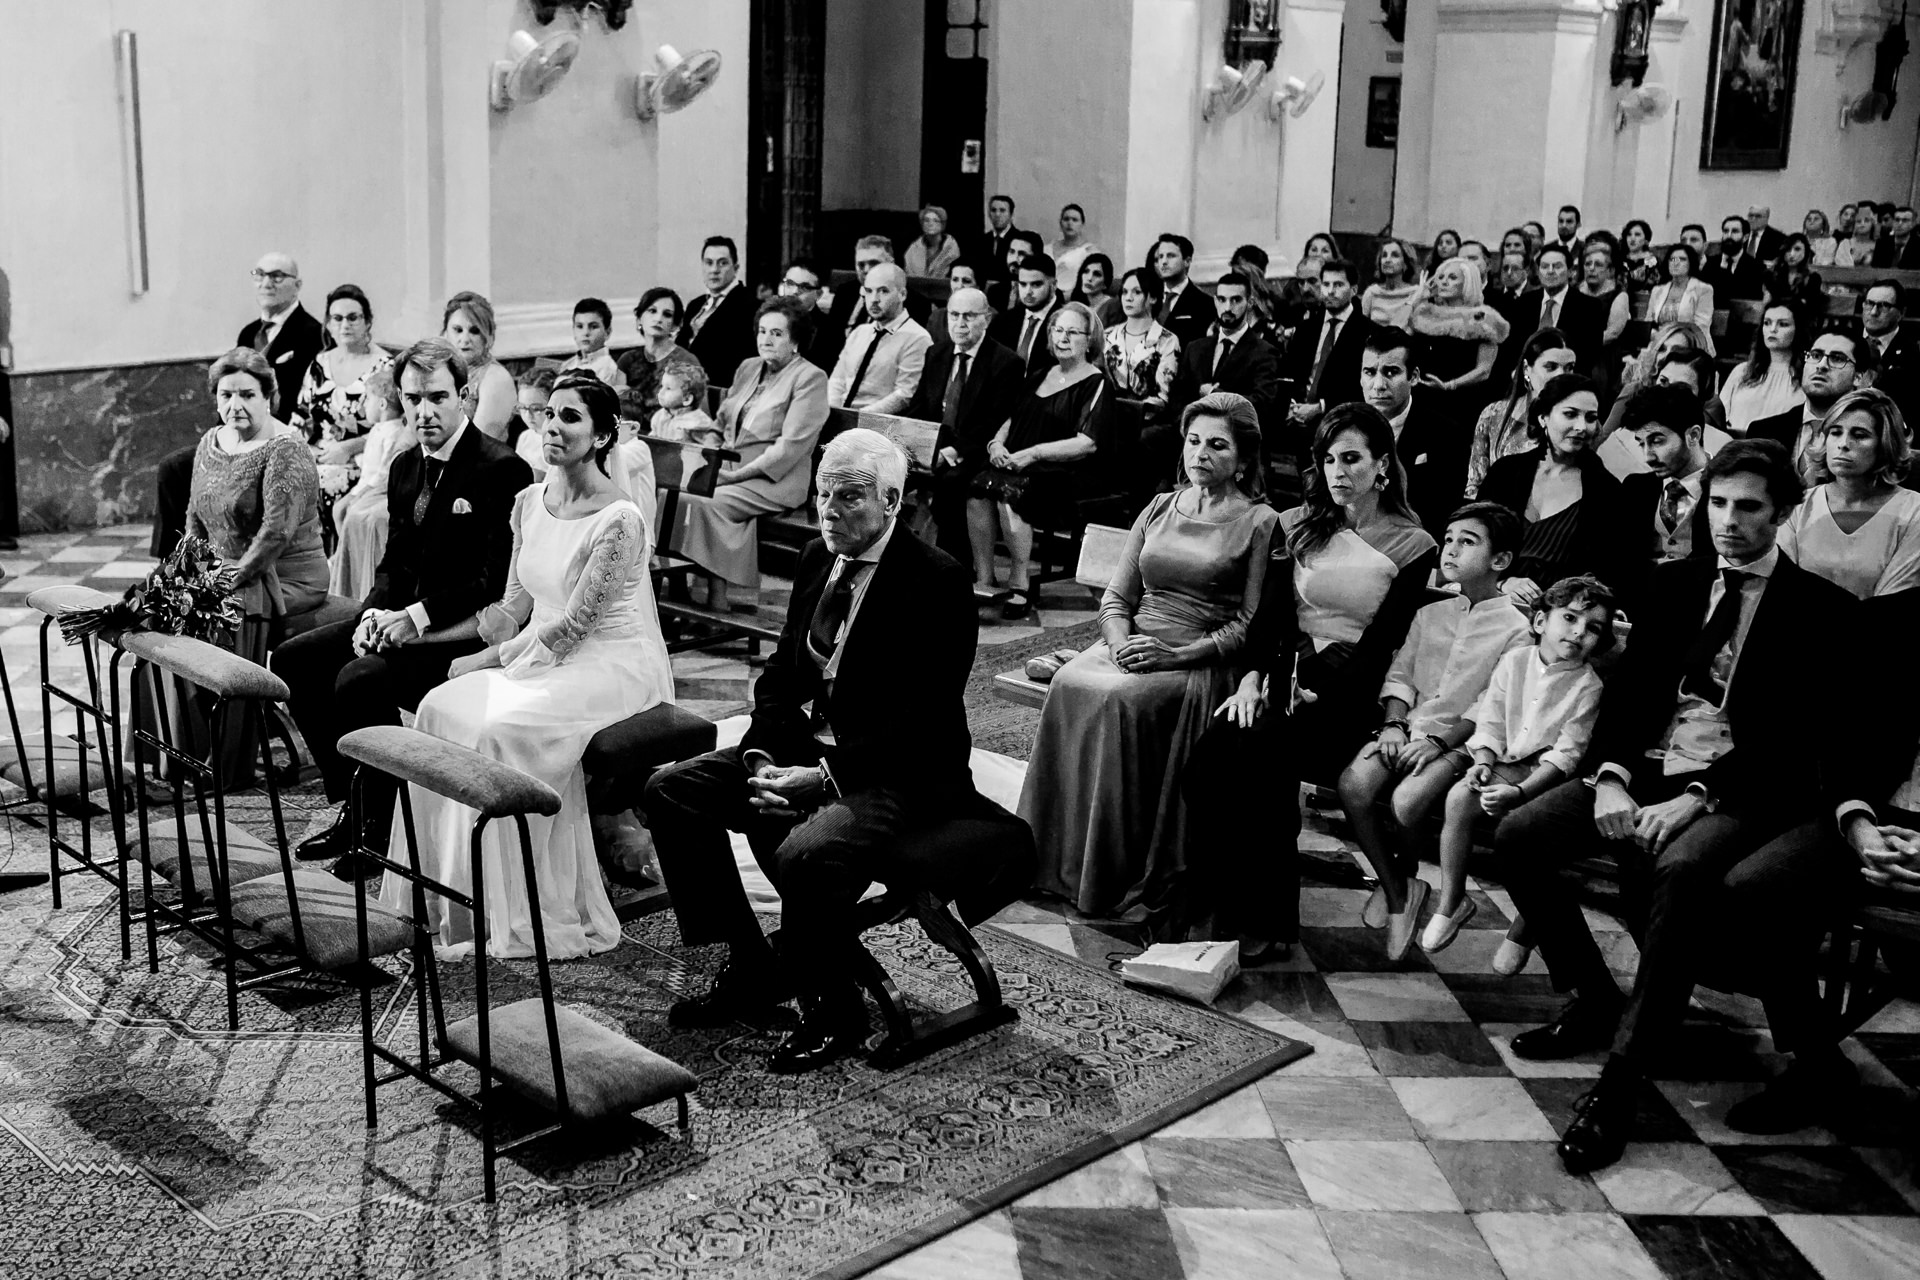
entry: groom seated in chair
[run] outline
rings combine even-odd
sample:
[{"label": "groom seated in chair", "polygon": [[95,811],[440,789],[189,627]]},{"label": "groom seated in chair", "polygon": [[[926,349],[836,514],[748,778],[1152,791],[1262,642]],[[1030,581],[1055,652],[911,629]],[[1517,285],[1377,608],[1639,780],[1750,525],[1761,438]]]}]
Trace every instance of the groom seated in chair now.
[{"label": "groom seated in chair", "polygon": [[[675,1003],[668,1016],[676,1027],[718,1027],[764,1014],[796,994],[803,1018],[771,1056],[769,1069],[787,1074],[812,1070],[860,1047],[868,1028],[855,968],[858,944],[854,907],[870,884],[898,873],[891,856],[901,837],[962,814],[981,803],[973,789],[963,692],[978,639],[970,571],[897,524],[908,465],[902,450],[881,433],[855,427],[825,447],[817,478],[821,538],[802,554],[783,636],[756,685],[752,723],[740,745],[664,768],[647,785],[644,808],[686,944],[729,943],[729,957],[709,993]],[[729,847],[728,830],[741,831],[783,901],[778,955],[759,929]]]},{"label": "groom seated in chair", "polygon": [[[368,772],[362,831],[350,830],[345,806],[354,767],[335,750],[341,736],[375,724],[398,724],[400,708],[414,709],[427,691],[447,680],[451,662],[485,647],[475,630],[439,637],[503,595],[512,548],[511,513],[515,496],[533,480],[529,466],[506,445],[486,436],[467,419],[464,404],[468,367],[453,347],[437,338],[416,342],[397,359],[394,370],[406,418],[421,443],[393,461],[388,490],[389,541],[359,618],[326,625],[289,640],[274,652],[273,667],[290,689],[289,707],[324,781],[327,800],[342,807],[315,824],[322,828],[299,843],[295,855],[309,862],[348,854],[356,839],[377,850],[387,847],[394,789],[384,775]],[[355,873],[357,859],[347,859],[333,869],[343,880]]]}]

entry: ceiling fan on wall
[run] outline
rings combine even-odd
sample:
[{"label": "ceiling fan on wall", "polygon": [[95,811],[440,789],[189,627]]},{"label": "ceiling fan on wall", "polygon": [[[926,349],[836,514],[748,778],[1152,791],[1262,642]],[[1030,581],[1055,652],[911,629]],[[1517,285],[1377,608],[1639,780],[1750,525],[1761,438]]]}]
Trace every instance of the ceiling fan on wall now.
[{"label": "ceiling fan on wall", "polygon": [[570,70],[580,50],[580,36],[571,29],[561,29],[538,39],[525,30],[515,31],[509,38],[506,58],[493,63],[489,102],[495,110],[506,111],[546,96]]},{"label": "ceiling fan on wall", "polygon": [[682,110],[709,89],[717,79],[722,66],[721,54],[712,50],[700,50],[683,57],[672,45],[661,45],[655,53],[655,70],[640,74],[635,85],[635,110],[641,120],[650,121],[660,114]]},{"label": "ceiling fan on wall", "polygon": [[1325,84],[1325,72],[1315,71],[1305,80],[1292,76],[1287,77],[1282,86],[1274,91],[1268,103],[1268,115],[1271,120],[1278,122],[1285,116],[1299,118],[1311,107]]}]

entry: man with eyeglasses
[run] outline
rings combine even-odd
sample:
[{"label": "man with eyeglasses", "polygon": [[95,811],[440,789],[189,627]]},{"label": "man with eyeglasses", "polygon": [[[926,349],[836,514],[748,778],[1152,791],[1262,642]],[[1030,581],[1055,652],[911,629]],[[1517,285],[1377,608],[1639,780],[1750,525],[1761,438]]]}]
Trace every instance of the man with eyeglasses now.
[{"label": "man with eyeglasses", "polygon": [[[284,252],[266,252],[250,272],[260,316],[240,329],[235,345],[261,352],[273,370],[275,385],[271,412],[282,424],[289,421],[310,365],[321,351],[325,335],[324,326],[298,303],[302,280],[297,262]],[[155,512],[150,550],[157,557],[169,556],[184,534],[196,443],[163,457],[157,468]]]},{"label": "man with eyeglasses", "polygon": [[1866,342],[1875,347],[1880,371],[1875,385],[1892,397],[1912,430],[1920,411],[1920,353],[1914,341],[1903,329],[1905,314],[1905,288],[1899,281],[1889,279],[1876,282],[1867,291],[1861,303],[1862,325]]},{"label": "man with eyeglasses", "polygon": [[1872,384],[1879,367],[1877,351],[1866,341],[1843,332],[1825,332],[1814,339],[1802,362],[1801,385],[1805,403],[1776,415],[1754,421],[1748,428],[1747,439],[1774,439],[1787,448],[1797,467],[1804,459],[1828,411],[1845,394]]},{"label": "man with eyeglasses", "polygon": [[939,423],[931,501],[938,546],[964,565],[972,563],[966,523],[966,497],[971,480],[986,464],[987,445],[1000,426],[1009,419],[1021,389],[1024,369],[1015,352],[986,335],[992,315],[985,292],[975,287],[955,288],[946,307],[946,338],[933,346],[927,356],[920,383],[902,416]]},{"label": "man with eyeglasses", "polygon": [[801,354],[818,368],[831,369],[833,360],[837,358],[839,342],[831,330],[829,311],[820,307],[825,281],[823,274],[810,258],[796,258],[787,265],[777,289],[781,296],[793,298],[808,310],[812,322],[812,336]]}]

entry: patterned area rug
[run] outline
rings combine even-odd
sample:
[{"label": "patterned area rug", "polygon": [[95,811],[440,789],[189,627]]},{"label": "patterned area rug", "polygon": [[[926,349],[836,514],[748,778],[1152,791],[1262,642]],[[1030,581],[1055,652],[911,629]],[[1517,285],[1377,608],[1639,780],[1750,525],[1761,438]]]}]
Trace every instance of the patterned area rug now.
[{"label": "patterned area rug", "polygon": [[[481,1200],[481,1153],[468,1112],[411,1080],[382,1088],[378,1128],[364,1126],[357,1002],[343,987],[319,981],[242,993],[242,1031],[227,1033],[220,976],[197,946],[163,939],[158,974],[121,959],[117,918],[103,886],[71,879],[64,910],[53,912],[45,888],[1,896],[0,1172],[2,1272],[45,1277],[386,1277],[494,1275],[549,1277],[835,1277],[856,1275],[1195,1110],[1310,1050],[1247,1022],[1126,988],[1112,974],[990,926],[979,931],[1020,1021],[890,1074],[851,1061],[799,1079],[771,1076],[761,1066],[778,1033],[747,1028],[685,1033],[666,1026],[667,1004],[710,979],[721,949],[682,947],[670,914],[635,919],[615,952],[555,967],[561,1000],[688,1066],[701,1077],[690,1136],[674,1128],[672,1103],[582,1135],[546,1139],[500,1162],[497,1209]],[[909,924],[870,932],[867,942],[920,1008],[950,1008],[970,997],[963,972]],[[399,968],[373,992],[379,1034],[396,1047],[413,1045],[412,978]],[[535,992],[531,966],[500,962],[490,972],[496,1004]],[[443,965],[451,1019],[470,1011],[471,967]],[[532,1113],[504,1126],[512,1133],[538,1126]]]},{"label": "patterned area rug", "polygon": [[1002,700],[994,692],[993,678],[1003,672],[1022,670],[1028,659],[1060,649],[1084,650],[1100,638],[1099,622],[1089,621],[1062,629],[1052,629],[1027,639],[979,648],[964,694],[968,720],[975,748],[996,752],[1018,760],[1028,760],[1040,721],[1040,710]]}]

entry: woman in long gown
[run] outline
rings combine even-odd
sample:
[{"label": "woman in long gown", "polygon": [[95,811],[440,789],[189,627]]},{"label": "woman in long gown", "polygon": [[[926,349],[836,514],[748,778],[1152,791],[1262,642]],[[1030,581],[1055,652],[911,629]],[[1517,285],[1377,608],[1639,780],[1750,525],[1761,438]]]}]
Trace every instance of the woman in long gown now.
[{"label": "woman in long gown", "polygon": [[1233,393],[1214,393],[1189,405],[1183,415],[1184,487],[1156,498],[1135,523],[1119,568],[1105,593],[1099,618],[1105,638],[1067,663],[1053,678],[1018,810],[1033,828],[1041,857],[1036,886],[1093,915],[1134,916],[1170,907],[1179,876],[1185,837],[1185,807],[1178,785],[1187,754],[1236,680],[1236,657],[1260,597],[1278,513],[1261,503],[1260,428],[1251,402]]},{"label": "woman in long gown", "polygon": [[[513,514],[514,550],[505,597],[479,617],[479,633],[492,647],[455,663],[449,680],[422,698],[414,727],[511,765],[554,787],[563,801],[557,816],[528,816],[548,955],[564,959],[609,950],[618,944],[619,928],[596,858],[581,761],[586,744],[597,731],[672,698],[672,675],[649,581],[649,532],[639,510],[608,471],[618,432],[618,395],[590,373],[568,373],[555,385],[545,423],[547,479],[520,492]],[[496,822],[487,826],[483,846],[490,957],[532,955],[532,920],[514,824]],[[456,889],[470,891],[469,837],[474,810],[414,786],[411,803],[424,873]],[[473,934],[470,914],[430,895],[427,900],[441,955],[470,954]],[[404,880],[389,876],[381,900],[391,908],[406,909],[412,890]],[[396,812],[392,849],[405,850],[403,816]]]}]

